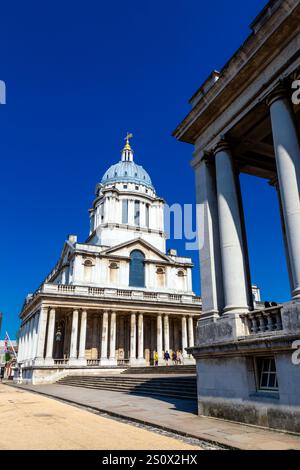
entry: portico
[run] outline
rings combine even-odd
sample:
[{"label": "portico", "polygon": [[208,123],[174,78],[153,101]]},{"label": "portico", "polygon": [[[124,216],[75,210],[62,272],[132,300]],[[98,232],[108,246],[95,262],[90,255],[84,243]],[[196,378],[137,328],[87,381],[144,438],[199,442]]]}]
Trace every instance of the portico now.
[{"label": "portico", "polygon": [[[19,358],[25,365],[53,366],[58,365],[81,366],[120,366],[153,365],[153,357],[154,351],[158,352],[160,363],[164,363],[163,358],[164,351],[168,350],[171,355],[173,351],[182,351],[187,363],[191,362],[185,352],[185,347],[194,347],[194,336],[197,320],[199,316],[195,305],[192,312],[186,312],[183,304],[182,312],[170,313],[170,306],[162,308],[162,313],[157,314],[157,310],[153,311],[153,304],[138,310],[126,308],[115,310],[106,305],[82,307],[79,302],[77,307],[70,307],[67,302],[60,300],[59,306],[55,306],[56,301],[52,306],[44,302],[38,312],[26,321],[21,328],[20,344],[22,345]],[[29,352],[30,335],[37,335],[40,341]],[[41,315],[43,319],[38,333],[34,326],[36,319]]]},{"label": "portico", "polygon": [[[299,36],[300,0],[271,0],[251,25],[252,33],[219,73],[214,71],[190,100],[192,110],[174,132],[175,138],[194,145],[194,158],[192,163],[196,178],[196,196],[199,209],[198,227],[200,244],[201,287],[203,311],[197,327],[196,347],[191,350],[197,361],[199,413],[291,430],[299,430],[300,416],[294,406],[299,406],[299,375],[291,361],[292,341],[300,336],[300,299],[299,292],[300,258],[300,152],[299,139],[300,105],[292,101],[293,83],[300,75]],[[291,301],[282,305],[257,309],[253,303],[246,232],[239,177],[242,173],[265,179],[278,193],[278,209],[282,222],[282,231],[291,288]],[[281,406],[285,406],[286,422],[275,419]],[[264,381],[267,367],[271,368],[277,380]],[[269,240],[260,240],[265,245]],[[293,382],[293,391],[289,386]]]}]

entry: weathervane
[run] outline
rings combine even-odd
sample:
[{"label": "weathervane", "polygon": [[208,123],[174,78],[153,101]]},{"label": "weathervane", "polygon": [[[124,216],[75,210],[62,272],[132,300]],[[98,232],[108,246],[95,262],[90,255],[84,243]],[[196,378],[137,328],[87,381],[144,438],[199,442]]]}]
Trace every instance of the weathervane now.
[{"label": "weathervane", "polygon": [[127,131],[127,134],[124,140],[126,140],[126,143],[129,144],[129,139],[133,138],[133,134],[132,133],[128,133]]}]

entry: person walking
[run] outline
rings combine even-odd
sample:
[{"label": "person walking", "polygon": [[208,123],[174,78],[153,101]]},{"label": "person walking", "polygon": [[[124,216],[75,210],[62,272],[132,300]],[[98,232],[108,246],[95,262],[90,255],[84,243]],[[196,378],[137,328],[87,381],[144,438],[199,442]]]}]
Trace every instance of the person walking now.
[{"label": "person walking", "polygon": [[183,356],[181,350],[179,350],[177,354],[177,358],[178,362],[179,365],[183,365]]},{"label": "person walking", "polygon": [[164,359],[166,363],[166,366],[169,366],[170,355],[168,351],[165,351],[164,355]]},{"label": "person walking", "polygon": [[158,353],[157,351],[154,351],[154,365],[157,366],[158,366],[158,362],[159,358]]},{"label": "person walking", "polygon": [[177,355],[176,351],[173,351],[172,356],[173,365],[177,365]]}]

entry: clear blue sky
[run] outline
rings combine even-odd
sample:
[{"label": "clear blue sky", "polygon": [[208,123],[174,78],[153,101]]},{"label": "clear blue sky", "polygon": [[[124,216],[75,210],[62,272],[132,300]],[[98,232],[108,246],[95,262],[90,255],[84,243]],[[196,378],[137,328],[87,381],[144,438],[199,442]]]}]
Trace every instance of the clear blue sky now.
[{"label": "clear blue sky", "polygon": [[[266,1],[216,0],[210,2],[199,0],[87,1],[29,1],[2,2],[0,15],[1,77],[7,84],[7,105],[0,107],[0,142],[1,170],[0,198],[1,228],[0,310],[4,312],[3,337],[6,327],[13,338],[18,328],[18,314],[26,293],[34,291],[56,262],[68,233],[76,233],[83,242],[88,233],[88,210],[93,199],[95,186],[109,166],[118,160],[126,130],[134,133],[135,160],[149,171],[158,193],[170,203],[194,203],[194,177],[190,164],[193,148],[170,137],[172,131],[189,110],[188,100],[212,70],[221,68],[249,34],[248,26],[264,5]],[[250,252],[252,281],[261,286],[263,298],[285,300],[290,297],[275,192],[265,181],[243,176],[242,181]],[[191,252],[195,262],[194,277],[194,290],[199,293],[198,253]],[[184,243],[177,241],[170,244],[184,254]]]}]

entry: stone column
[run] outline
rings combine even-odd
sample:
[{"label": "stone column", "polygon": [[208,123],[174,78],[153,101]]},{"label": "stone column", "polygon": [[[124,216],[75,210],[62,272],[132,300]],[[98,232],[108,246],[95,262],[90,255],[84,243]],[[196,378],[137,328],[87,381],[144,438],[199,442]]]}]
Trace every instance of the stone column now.
[{"label": "stone column", "polygon": [[44,352],[45,346],[46,332],[48,313],[48,307],[41,307],[40,315],[39,320],[38,334],[37,347],[35,362],[35,365],[43,365],[44,363]]},{"label": "stone column", "polygon": [[233,166],[232,156],[228,144],[222,140],[215,151],[219,219],[220,239],[223,276],[223,282],[225,302],[224,313],[228,315],[232,314],[237,316],[241,313],[245,313],[249,311],[248,302],[248,282],[246,264],[246,259],[244,249],[245,243],[243,235],[240,207],[237,188],[236,175]]},{"label": "stone column", "polygon": [[283,87],[280,87],[272,93],[268,100],[270,111],[272,126],[274,146],[278,178],[283,215],[285,225],[288,253],[289,258],[288,263],[291,269],[292,291],[292,296],[294,300],[300,298],[300,243],[299,239],[300,233],[300,202],[299,198],[300,188],[300,151],[299,138],[290,101],[287,97]]},{"label": "stone column", "polygon": [[47,340],[46,356],[45,360],[45,364],[48,365],[54,365],[53,352],[54,337],[55,331],[55,316],[56,314],[55,309],[52,308],[49,313],[48,331]]},{"label": "stone column", "polygon": [[22,358],[23,342],[23,328],[22,326],[19,330],[18,347],[18,351],[17,358],[18,362],[21,362]]},{"label": "stone column", "polygon": [[79,355],[78,360],[82,365],[86,365],[87,361],[85,356],[86,342],[87,322],[87,312],[86,310],[82,310],[81,315],[80,335],[79,344]]},{"label": "stone column", "polygon": [[72,323],[71,338],[70,349],[70,353],[69,364],[76,364],[76,366],[78,362],[77,355],[77,349],[78,329],[78,320],[79,314],[77,309],[73,311]]},{"label": "stone column", "polygon": [[33,360],[36,356],[37,347],[38,335],[39,316],[39,313],[36,313],[34,319],[33,336],[32,347],[31,356]]},{"label": "stone column", "polygon": [[164,347],[165,351],[171,352],[170,351],[170,340],[169,323],[169,317],[168,315],[164,315]]},{"label": "stone column", "polygon": [[92,359],[98,359],[99,355],[99,350],[98,352],[99,347],[99,343],[98,330],[99,332],[98,325],[98,317],[96,314],[93,318],[92,325]]},{"label": "stone column", "polygon": [[107,365],[108,363],[108,312],[104,310],[102,317],[102,332],[101,351],[101,365]]},{"label": "stone column", "polygon": [[188,331],[189,343],[189,347],[193,347],[194,345],[194,331],[193,318],[194,317],[190,316],[188,318]]},{"label": "stone column", "polygon": [[144,356],[144,320],[143,313],[139,313],[138,316],[138,362],[140,365],[144,365],[146,364]]},{"label": "stone column", "polygon": [[162,361],[163,359],[163,340],[162,321],[162,316],[163,315],[159,314],[157,316],[157,349],[159,361]]},{"label": "stone column", "polygon": [[110,362],[113,366],[117,364],[116,357],[116,313],[112,311],[110,319],[110,353],[109,358]]},{"label": "stone column", "polygon": [[188,345],[187,342],[187,325],[186,318],[184,315],[182,318],[182,354],[185,359],[187,357],[187,353],[186,349]]},{"label": "stone column", "polygon": [[30,320],[27,320],[26,324],[25,325],[25,335],[24,352],[24,360],[26,361],[28,358],[28,352],[29,340],[29,336]]},{"label": "stone column", "polygon": [[131,315],[131,319],[130,338],[130,362],[131,364],[135,364],[136,362],[136,315],[137,314],[133,313]]},{"label": "stone column", "polygon": [[224,299],[222,274],[219,232],[218,207],[216,186],[215,165],[213,159],[206,156],[197,159],[194,166],[196,181],[197,223],[197,233],[199,249],[201,271],[200,269],[201,280],[202,302],[202,307],[201,322],[214,321],[221,314],[224,307]]}]

